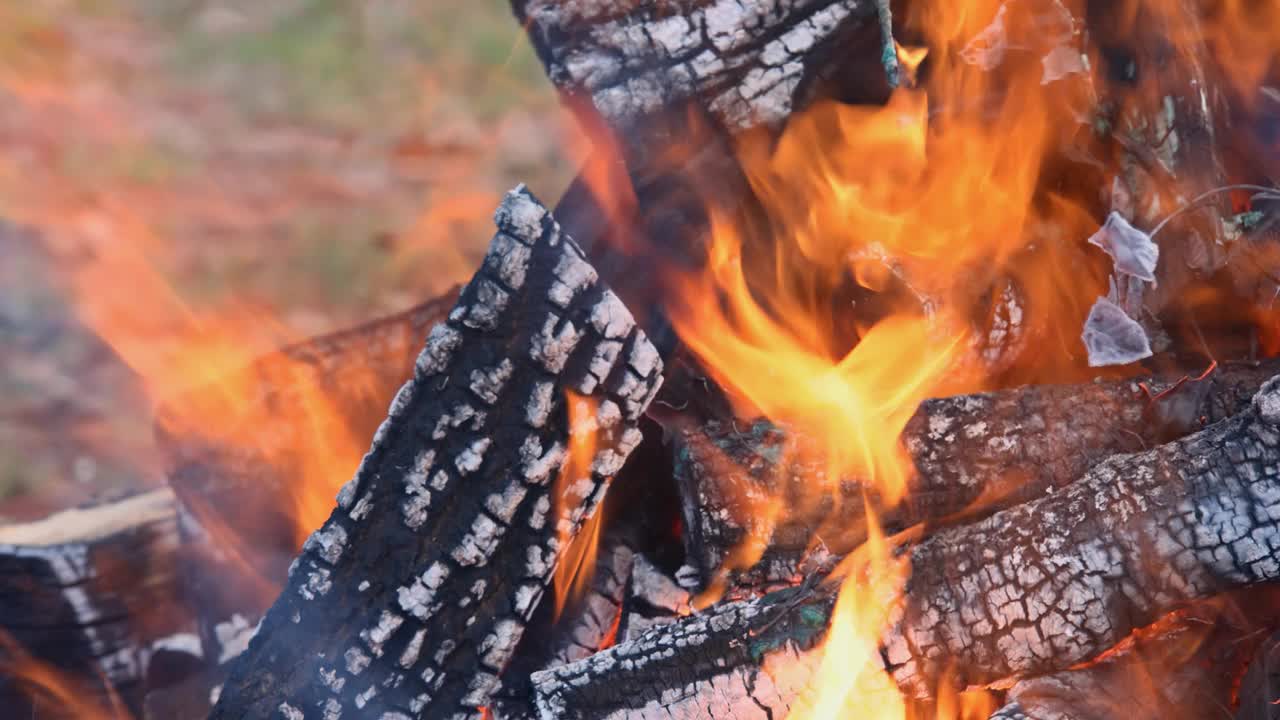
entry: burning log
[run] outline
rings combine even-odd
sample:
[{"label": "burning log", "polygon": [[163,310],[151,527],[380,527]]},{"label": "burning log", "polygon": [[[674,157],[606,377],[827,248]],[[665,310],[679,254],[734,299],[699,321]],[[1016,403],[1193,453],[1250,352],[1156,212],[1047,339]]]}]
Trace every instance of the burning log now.
[{"label": "burning log", "polygon": [[1136,454],[1115,456],[1092,468],[1079,481],[1056,493],[1000,512],[980,522],[934,535],[913,548],[902,616],[885,640],[885,661],[900,686],[911,694],[925,695],[941,673],[951,671],[960,686],[1048,672],[1089,659],[1179,605],[1237,587],[1280,579],[1280,475],[1280,378],[1272,378],[1257,393],[1248,409],[1189,437]]},{"label": "burning log", "polygon": [[1265,654],[1264,633],[1277,622],[1274,586],[1198,604],[1170,615],[1139,631],[1095,661],[1053,674],[1019,681],[1007,693],[1007,705],[992,715],[992,720],[1154,720],[1227,716],[1227,706],[1252,654],[1262,645],[1259,658]]},{"label": "burning log", "polygon": [[875,4],[869,0],[769,0],[761,3],[738,0],[687,0],[658,7],[648,3],[565,3],[554,0],[512,0],[513,10],[528,32],[552,82],[566,95],[586,97],[611,126],[627,131],[651,117],[684,107],[691,101],[732,131],[763,123],[778,123],[788,116],[816,72],[839,45],[838,38],[874,18]]},{"label": "burning log", "polygon": [[[660,385],[661,360],[619,300],[601,284],[577,247],[530,194],[521,189],[509,194],[495,217],[499,228],[480,271],[465,288],[447,323],[433,328],[412,379],[400,390],[357,475],[339,494],[337,510],[309,540],[291,570],[287,587],[268,614],[246,653],[236,660],[211,718],[304,717],[321,711],[383,717],[437,716],[480,717],[558,561],[558,555],[601,500],[609,481],[641,438],[635,424]],[[568,392],[599,403],[583,423],[595,427],[595,449],[554,498],[553,481],[566,460]]]},{"label": "burning log", "polygon": [[584,720],[590,718],[769,718],[783,716],[809,681],[811,666],[805,654],[824,634],[831,610],[830,594],[814,599],[811,587],[787,588],[754,600],[723,603],[669,625],[655,627],[634,639],[574,663],[533,674],[537,706],[542,719]]},{"label": "burning log", "polygon": [[8,643],[15,642],[24,653],[76,677],[96,680],[104,693],[112,691],[132,707],[141,707],[150,659],[168,648],[198,655],[200,650],[193,631],[193,619],[184,604],[178,576],[178,531],[173,495],[167,490],[156,490],[97,507],[64,511],[38,522],[0,528],[0,623],[4,636],[0,657],[9,655]]},{"label": "burning log", "polygon": [[[1046,385],[924,401],[908,424],[902,438],[916,469],[905,505],[885,511],[881,520],[892,530],[927,521],[958,520],[950,516],[986,513],[1030,500],[1072,483],[1094,464],[1113,454],[1138,451],[1185,435],[1243,410],[1265,380],[1280,372],[1280,360],[1256,364],[1227,364],[1198,379],[1170,375],[1062,386]],[[861,486],[854,478],[841,481],[836,498],[824,497],[815,505],[810,484],[826,473],[811,442],[796,430],[761,421],[741,428],[729,420],[691,421],[676,415],[675,473],[682,492],[687,553],[707,584],[741,545],[752,538],[764,543],[759,561],[733,574],[732,585],[763,585],[789,581],[804,569],[807,549],[817,543],[835,555],[843,555],[865,538]],[[773,502],[789,509],[778,521],[758,508]]]},{"label": "burning log", "polygon": [[[489,706],[495,717],[505,720],[529,716],[531,710],[529,699],[532,695],[530,676],[534,671],[578,661],[612,645],[618,635],[627,594],[631,584],[635,553],[628,542],[619,537],[614,536],[602,540],[589,584],[565,606],[559,617],[555,617],[554,608],[545,607],[535,616],[513,658],[502,675],[502,686],[494,695]],[[537,616],[549,613],[553,619],[537,624]]]},{"label": "burning log", "polygon": [[[961,687],[1058,671],[1091,658],[1178,606],[1238,587],[1280,579],[1280,564],[1273,558],[1280,545],[1280,478],[1280,379],[1272,379],[1255,396],[1249,408],[1190,437],[1135,454],[1119,454],[1099,464],[1068,488],[998,513],[977,523],[939,532],[910,550],[911,572],[896,622],[883,638],[885,667],[907,694],[926,698],[945,672]],[[747,717],[768,715],[756,702],[763,687],[769,712],[794,702],[794,694],[770,695],[779,684],[774,675],[797,662],[824,634],[833,603],[830,593],[800,586],[746,601],[724,603],[574,664],[534,675],[542,717],[598,718],[661,708],[684,717],[717,717],[706,709],[709,697],[737,697]],[[675,688],[667,678],[675,667],[690,669]],[[783,684],[794,691],[804,687],[805,679],[788,676]],[[765,659],[781,649],[785,661],[773,666]]]}]

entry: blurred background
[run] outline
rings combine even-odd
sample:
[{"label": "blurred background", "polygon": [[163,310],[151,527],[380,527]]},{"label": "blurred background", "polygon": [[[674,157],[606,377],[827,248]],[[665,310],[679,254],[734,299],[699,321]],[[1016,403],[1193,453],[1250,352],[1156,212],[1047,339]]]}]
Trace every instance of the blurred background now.
[{"label": "blurred background", "polygon": [[0,523],[29,520],[63,507],[104,499],[163,483],[152,440],[152,399],[189,382],[195,365],[210,373],[275,346],[362,322],[428,300],[468,277],[492,233],[491,216],[501,194],[520,181],[551,204],[568,183],[583,149],[504,0],[23,0],[0,2]]}]

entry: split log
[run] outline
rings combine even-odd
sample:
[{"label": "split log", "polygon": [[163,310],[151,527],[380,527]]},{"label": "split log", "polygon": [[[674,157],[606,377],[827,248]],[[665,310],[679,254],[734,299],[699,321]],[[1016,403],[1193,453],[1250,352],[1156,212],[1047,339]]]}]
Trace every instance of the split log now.
[{"label": "split log", "polygon": [[[641,438],[635,424],[660,385],[661,360],[619,300],[601,284],[580,251],[532,196],[521,188],[508,195],[495,217],[499,228],[480,271],[465,288],[448,321],[432,330],[411,380],[401,389],[356,476],[339,494],[337,509],[307,543],[290,571],[288,584],[244,654],[236,660],[211,718],[301,718],[315,715],[405,718],[421,716],[479,718],[556,566],[558,553],[600,502],[609,481]],[[568,434],[567,392],[595,399],[595,450],[583,477],[566,478],[562,497],[552,497],[552,481],[565,463]]]},{"label": "split log", "polygon": [[659,4],[640,2],[603,3],[548,0],[512,0],[513,10],[528,32],[552,82],[569,97],[585,97],[612,127],[628,131],[657,115],[683,111],[691,103],[707,111],[726,129],[737,130],[764,123],[775,124],[786,118],[813,75],[838,47],[842,34],[873,19],[876,5],[869,0],[688,0]]},{"label": "split log", "polygon": [[[1227,364],[1198,380],[1173,375],[1062,386],[1043,385],[924,401],[904,429],[903,440],[916,469],[905,504],[881,512],[882,521],[893,531],[923,521],[943,521],[956,514],[986,513],[1027,501],[1075,481],[1092,465],[1115,453],[1138,451],[1182,436],[1241,411],[1266,379],[1280,372],[1280,359],[1257,364]],[[738,424],[730,420],[692,420],[676,415],[670,424],[675,430],[675,474],[682,493],[687,554],[707,584],[723,568],[731,553],[749,538],[766,540],[761,558],[750,568],[733,572],[731,585],[766,586],[770,583],[791,582],[804,568],[806,549],[817,543],[839,557],[864,539],[860,482],[844,479],[835,497],[813,492],[813,479],[825,476],[825,466],[813,443],[797,430],[764,422]],[[756,509],[774,500],[787,510],[777,521]]]},{"label": "split log", "polygon": [[[0,644],[0,659],[10,654],[6,643],[15,642],[25,655],[58,669],[70,679],[96,685],[103,693],[113,692],[135,709],[141,708],[149,664],[154,655],[170,647],[198,655],[201,651],[192,632],[194,623],[183,599],[177,568],[178,533],[173,494],[164,488],[95,507],[64,511],[37,522],[0,528],[0,624],[6,644]],[[20,673],[24,668],[5,668]]]}]

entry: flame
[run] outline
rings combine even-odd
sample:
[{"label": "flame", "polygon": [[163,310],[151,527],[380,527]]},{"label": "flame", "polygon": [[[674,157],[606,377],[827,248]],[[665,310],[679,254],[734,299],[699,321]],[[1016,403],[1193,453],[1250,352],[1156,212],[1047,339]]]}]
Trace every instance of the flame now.
[{"label": "flame", "polygon": [[554,609],[553,617],[558,620],[567,604],[581,595],[594,576],[602,516],[600,507],[573,536],[575,513],[579,512],[591,486],[591,471],[599,441],[600,426],[597,417],[599,402],[596,398],[566,392],[569,431],[567,457],[555,482],[553,496],[556,500],[557,544],[562,549],[553,575]]},{"label": "flame", "polygon": [[[856,477],[866,492],[866,540],[847,569],[816,679],[817,693],[791,714],[796,718],[918,718],[882,670],[878,644],[909,571],[876,527],[876,513],[909,497],[914,469],[899,441],[903,428],[922,399],[1019,383],[1082,381],[1096,374],[1085,366],[1079,332],[1093,299],[1106,293],[1109,268],[1085,243],[1109,208],[1099,202],[1114,178],[1101,170],[1109,141],[1094,126],[1102,61],[1086,43],[1084,4],[1067,0],[1020,0],[959,3],[926,0],[906,7],[904,37],[921,38],[920,51],[897,46],[900,63],[919,77],[875,107],[821,102],[793,116],[777,139],[761,131],[738,138],[735,149],[758,208],[723,208],[708,197],[711,234],[705,267],[681,276],[670,309],[676,330],[710,375],[730,394],[736,415],[745,420],[761,417],[800,429],[817,446],[800,452],[819,460],[811,478],[812,498],[754,498],[744,505],[763,519],[724,570],[755,562],[776,526],[836,498],[840,481]],[[1173,27],[1168,38],[1184,57],[1221,62],[1241,88],[1261,81],[1280,42],[1275,2],[1215,1],[1190,23],[1177,0],[1130,0],[1117,26],[1155,14]],[[944,677],[928,714],[940,718],[986,718],[994,701],[983,691],[952,687]],[[1275,315],[1264,301],[1253,314],[1265,350],[1275,343]],[[1197,178],[1175,178],[1169,198],[1187,197]]]},{"label": "flame", "polygon": [[0,630],[0,676],[17,684],[31,703],[32,717],[44,717],[44,711],[52,711],[55,717],[75,718],[79,720],[132,720],[132,716],[108,682],[89,684],[32,656],[16,639],[6,632]]}]

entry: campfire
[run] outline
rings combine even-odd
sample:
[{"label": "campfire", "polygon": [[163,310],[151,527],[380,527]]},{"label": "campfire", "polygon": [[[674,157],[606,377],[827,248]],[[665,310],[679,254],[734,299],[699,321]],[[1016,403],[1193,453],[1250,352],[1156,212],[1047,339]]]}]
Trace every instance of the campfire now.
[{"label": "campfire", "polygon": [[553,208],[518,186],[495,208],[496,233],[469,283],[408,311],[242,362],[215,357],[205,378],[168,388],[156,417],[169,488],[4,529],[5,672],[41,717],[254,718],[735,718],[1018,719],[1277,718],[1280,594],[1280,5],[1272,0],[1011,0],[984,2],[853,0],[513,0],[514,12],[594,149],[576,181]]}]

